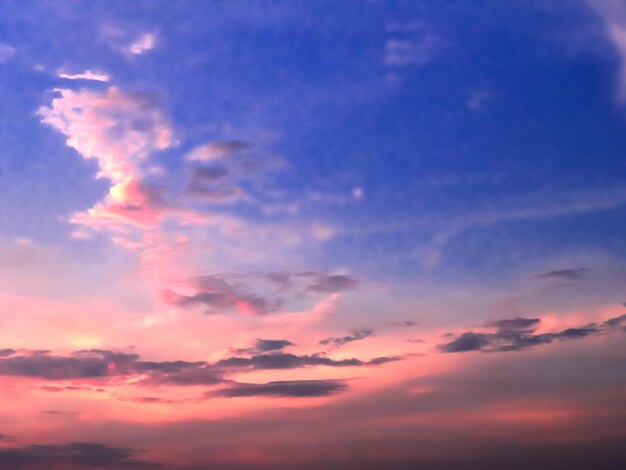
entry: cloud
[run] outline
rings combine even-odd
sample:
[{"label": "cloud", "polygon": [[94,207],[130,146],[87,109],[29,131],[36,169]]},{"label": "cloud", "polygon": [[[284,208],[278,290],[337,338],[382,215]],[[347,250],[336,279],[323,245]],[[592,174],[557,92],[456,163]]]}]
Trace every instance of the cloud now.
[{"label": "cloud", "polygon": [[[230,376],[252,371],[271,370],[287,370],[314,367],[331,367],[335,368],[380,366],[386,363],[403,359],[398,356],[386,357],[378,357],[368,360],[362,360],[355,358],[336,360],[322,355],[296,355],[281,352],[284,348],[292,343],[285,340],[258,340],[255,347],[267,349],[268,353],[259,353],[249,357],[234,356],[225,358],[213,363],[202,361],[144,361],[136,354],[97,349],[77,351],[68,355],[52,355],[47,352],[24,352],[5,358],[0,358],[0,376],[20,377],[50,381],[72,382],[80,384],[56,386],[45,385],[38,388],[45,392],[60,392],[80,390],[103,390],[81,385],[80,381],[104,381],[114,384],[127,383],[139,386],[211,386],[232,383]],[[157,402],[149,399],[141,399],[142,403]]]},{"label": "cloud", "polygon": [[301,276],[313,277],[314,281],[308,285],[306,287],[304,291],[308,293],[312,292],[319,293],[337,293],[358,288],[359,283],[356,279],[348,275],[320,273],[302,273]]},{"label": "cloud", "polygon": [[144,53],[153,49],[156,43],[156,35],[153,33],[145,33],[139,37],[136,41],[127,46],[124,50],[127,54],[140,55]]},{"label": "cloud", "polygon": [[606,34],[617,54],[619,59],[619,72],[617,96],[618,100],[622,103],[626,101],[626,6],[621,0],[589,0],[589,4],[593,7],[605,24],[606,30]]},{"label": "cloud", "polygon": [[253,356],[249,358],[239,357],[232,357],[218,361],[214,366],[227,370],[233,370],[237,369],[246,370],[266,370],[293,369],[314,366],[341,367],[357,367],[377,365],[401,359],[397,357],[392,358],[384,357],[380,357],[365,361],[355,358],[336,360],[324,356],[316,355],[306,355],[300,356],[292,354],[282,353],[276,353],[274,354],[262,354]]},{"label": "cloud", "polygon": [[268,280],[277,286],[278,290],[282,292],[289,290],[291,288],[292,284],[291,274],[283,272],[271,272],[266,275]]},{"label": "cloud", "polygon": [[206,314],[222,313],[234,310],[255,315],[262,315],[276,311],[280,304],[280,299],[269,300],[255,294],[247,292],[240,286],[234,285],[215,275],[209,275],[195,278],[194,282],[197,292],[190,295],[183,295],[170,291],[164,291],[163,298],[166,303],[185,308],[202,305],[208,308]]},{"label": "cloud", "polygon": [[161,468],[159,464],[135,459],[137,452],[129,448],[119,447],[111,447],[101,443],[81,442],[75,442],[63,445],[34,445],[18,448],[0,448],[0,468],[31,470],[47,468],[71,468],[75,469],[94,468],[145,469],[152,468]]},{"label": "cloud", "polygon": [[4,63],[12,59],[16,53],[16,49],[13,47],[5,43],[0,43],[0,64]]},{"label": "cloud", "polygon": [[486,322],[485,326],[489,327],[493,327],[502,332],[513,331],[533,331],[536,326],[538,326],[540,319],[536,318],[526,318],[516,317],[518,318],[508,319],[494,320]]},{"label": "cloud", "polygon": [[294,346],[294,344],[287,340],[270,340],[258,339],[255,343],[255,349],[262,352],[265,352],[281,350],[289,346]]},{"label": "cloud", "polygon": [[406,25],[398,24],[387,26],[388,37],[385,43],[384,58],[384,63],[388,66],[396,69],[412,65],[415,66],[422,66],[428,64],[435,56],[441,47],[442,43],[441,37],[429,29],[425,24],[414,22]]},{"label": "cloud", "polygon": [[221,179],[225,177],[229,173],[225,168],[213,167],[194,167],[189,169],[190,178],[193,183],[211,183]]},{"label": "cloud", "polygon": [[218,390],[213,392],[209,392],[208,396],[219,396],[231,398],[238,397],[269,396],[267,397],[292,397],[296,398],[315,397],[320,397],[332,395],[339,393],[347,389],[347,387],[342,381],[336,380],[296,380],[294,381],[276,381],[263,384],[248,384],[240,383],[230,387]]},{"label": "cloud", "polygon": [[49,380],[61,380],[86,379],[107,377],[127,371],[130,366],[139,357],[133,354],[116,353],[109,351],[92,350],[90,351],[79,351],[69,356],[53,356],[46,353],[28,353],[0,359],[0,375],[7,376],[13,376],[34,377]]},{"label": "cloud", "polygon": [[602,334],[626,328],[626,314],[605,321],[599,324],[593,323],[574,328],[569,328],[559,332],[532,334],[540,320],[520,318],[490,322],[486,323],[487,327],[496,328],[496,333],[471,332],[464,332],[451,341],[439,346],[440,351],[446,353],[452,353],[476,351],[489,352],[500,352],[519,351],[543,344],[549,344],[558,340],[580,339],[590,336]]},{"label": "cloud", "polygon": [[11,442],[15,441],[15,437],[7,434],[1,434],[0,432],[0,442]]},{"label": "cloud", "polygon": [[104,73],[96,71],[86,70],[85,72],[74,74],[58,73],[57,77],[70,80],[87,80],[105,82],[109,82],[109,76]]},{"label": "cloud", "polygon": [[241,188],[237,186],[226,184],[211,186],[206,186],[197,182],[192,182],[186,189],[185,193],[190,196],[201,199],[207,200],[213,202],[234,202],[243,198],[245,194]]},{"label": "cloud", "polygon": [[222,141],[215,141],[196,148],[186,155],[186,159],[190,161],[198,161],[207,162],[220,160],[233,155],[252,149],[254,146],[251,142],[236,140],[226,140]]},{"label": "cloud", "polygon": [[347,336],[339,337],[331,337],[320,341],[319,344],[326,345],[331,344],[336,347],[339,347],[347,343],[363,339],[373,335],[374,331],[372,328],[365,328],[361,329],[357,329],[351,330],[351,335]]},{"label": "cloud", "polygon": [[41,107],[38,112],[44,123],[63,133],[67,138],[66,144],[77,151],[84,158],[97,160],[100,171],[99,175],[109,178],[115,183],[123,182],[130,178],[139,178],[139,165],[151,152],[168,148],[174,143],[171,130],[157,109],[154,96],[147,94],[123,92],[114,86],[105,91],[76,91],[65,89],[57,90],[60,96],[53,99],[50,107]]},{"label": "cloud", "polygon": [[578,268],[576,269],[572,269],[552,270],[533,277],[532,279],[543,279],[565,281],[578,281],[582,279],[588,270],[584,268]]},{"label": "cloud", "polygon": [[486,102],[492,97],[490,91],[484,89],[472,90],[466,102],[468,108],[474,111],[481,110]]}]

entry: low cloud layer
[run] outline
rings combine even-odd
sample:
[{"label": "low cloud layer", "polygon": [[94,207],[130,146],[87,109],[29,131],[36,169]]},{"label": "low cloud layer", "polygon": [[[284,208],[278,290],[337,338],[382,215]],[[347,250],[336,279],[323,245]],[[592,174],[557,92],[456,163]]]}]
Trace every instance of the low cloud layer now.
[{"label": "low cloud layer", "polygon": [[17,448],[0,448],[0,468],[7,469],[39,470],[44,469],[81,469],[94,468],[144,469],[161,468],[163,467],[159,464],[136,459],[138,453],[132,449],[123,447],[112,447],[100,443],[80,442],[61,445],[33,445]]},{"label": "low cloud layer", "polygon": [[293,397],[297,398],[308,397],[319,397],[332,395],[348,389],[342,381],[334,380],[299,380],[297,381],[276,381],[263,384],[237,384],[229,388],[215,391],[210,394],[211,396],[236,397],[269,396],[267,397]]}]

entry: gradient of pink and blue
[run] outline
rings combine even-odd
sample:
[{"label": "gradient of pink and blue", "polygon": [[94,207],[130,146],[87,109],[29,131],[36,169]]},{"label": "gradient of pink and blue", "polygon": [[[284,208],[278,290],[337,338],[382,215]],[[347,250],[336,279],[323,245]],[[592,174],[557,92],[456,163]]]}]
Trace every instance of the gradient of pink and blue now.
[{"label": "gradient of pink and blue", "polygon": [[0,469],[431,469],[626,468],[626,419],[626,3],[619,0],[532,1],[146,1],[0,0],[0,391]]}]

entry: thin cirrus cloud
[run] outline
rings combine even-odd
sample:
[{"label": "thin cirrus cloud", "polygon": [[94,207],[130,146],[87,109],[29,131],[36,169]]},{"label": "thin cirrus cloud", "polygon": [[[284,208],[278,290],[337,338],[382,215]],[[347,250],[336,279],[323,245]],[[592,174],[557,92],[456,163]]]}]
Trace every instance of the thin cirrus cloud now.
[{"label": "thin cirrus cloud", "polygon": [[13,47],[5,43],[0,42],[0,64],[7,62],[12,59],[15,55],[17,51],[16,48]]},{"label": "thin cirrus cloud", "polygon": [[238,140],[226,140],[222,141],[214,141],[198,147],[186,154],[186,160],[193,161],[208,162],[220,160],[225,158],[254,148],[254,145],[250,142]]},{"label": "thin cirrus cloud", "polygon": [[108,82],[110,78],[107,74],[97,71],[86,70],[85,72],[73,74],[59,72],[57,76],[64,79],[71,80],[84,80],[104,82]]},{"label": "thin cirrus cloud", "polygon": [[619,58],[617,98],[622,103],[626,102],[626,5],[622,2],[618,0],[588,0],[589,4],[597,13],[603,21],[607,38],[609,39]]}]

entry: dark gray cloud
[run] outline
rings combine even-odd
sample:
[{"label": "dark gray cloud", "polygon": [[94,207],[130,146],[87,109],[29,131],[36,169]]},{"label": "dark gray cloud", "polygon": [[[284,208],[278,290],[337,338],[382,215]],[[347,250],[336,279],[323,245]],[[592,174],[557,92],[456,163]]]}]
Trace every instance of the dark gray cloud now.
[{"label": "dark gray cloud", "polygon": [[342,381],[336,380],[296,380],[294,381],[276,381],[263,384],[248,384],[240,383],[228,388],[218,390],[210,393],[209,396],[219,396],[232,398],[237,397],[267,396],[274,397],[299,397],[297,398],[329,396],[346,390],[347,386]]},{"label": "dark gray cloud", "polygon": [[229,173],[225,168],[217,167],[193,167],[188,170],[191,181],[197,183],[211,183],[221,179],[225,177]]},{"label": "dark gray cloud", "polygon": [[235,310],[258,315],[270,313],[277,310],[281,303],[280,299],[268,299],[256,294],[247,291],[241,286],[233,284],[215,275],[208,275],[196,278],[194,282],[197,292],[191,295],[183,295],[170,291],[164,291],[163,297],[166,302],[181,307],[191,307],[199,304],[207,307],[206,314],[219,313]]},{"label": "dark gray cloud", "polygon": [[320,273],[303,273],[302,275],[308,276],[313,278],[313,281],[305,287],[304,292],[308,293],[312,292],[317,293],[336,293],[356,289],[359,283],[356,279],[348,275]]},{"label": "dark gray cloud", "polygon": [[272,351],[281,350],[289,346],[294,346],[294,343],[287,340],[272,340],[258,339],[255,343],[256,350],[263,352],[267,352]]},{"label": "dark gray cloud", "polygon": [[277,286],[279,290],[283,292],[289,290],[292,284],[291,274],[282,272],[271,272],[266,275],[268,280]]},{"label": "dark gray cloud", "polygon": [[77,416],[81,413],[78,412],[72,411],[50,410],[44,410],[44,412],[42,413],[52,416]]},{"label": "dark gray cloud", "polygon": [[399,356],[389,357],[379,357],[366,361],[355,358],[336,360],[320,355],[306,355],[300,356],[292,354],[279,353],[275,354],[264,354],[253,356],[249,358],[239,357],[232,357],[218,361],[215,365],[218,368],[231,369],[271,370],[274,369],[291,369],[315,366],[342,367],[355,367],[372,366],[403,359]]},{"label": "dark gray cloud", "polygon": [[[68,356],[55,356],[39,353],[35,354],[15,355],[0,359],[0,375],[11,376],[37,377],[49,380],[65,380],[99,378],[110,376],[112,373],[121,374],[128,370],[129,366],[137,359],[137,355],[94,350],[92,351],[80,351]],[[111,372],[114,367],[116,372]]]},{"label": "dark gray cloud", "polygon": [[120,398],[120,400],[138,403],[149,404],[175,404],[180,403],[180,401],[150,396],[143,396],[139,397],[126,397]]},{"label": "dark gray cloud", "polygon": [[294,288],[300,290],[300,294],[308,294],[315,293],[320,294],[337,293],[355,289],[359,286],[359,281],[351,276],[343,274],[334,274],[325,272],[313,271],[307,271],[303,272],[273,272],[265,274],[264,277],[277,287],[280,291],[284,292]]},{"label": "dark gray cloud", "polygon": [[13,470],[78,469],[94,468],[99,469],[137,469],[162,468],[159,464],[135,459],[137,452],[129,448],[121,447],[111,447],[101,443],[78,442],[62,445],[34,445],[18,448],[0,448],[0,468]]},{"label": "dark gray cloud", "polygon": [[626,325],[626,315],[622,315],[598,324],[594,323],[575,328],[569,328],[559,332],[536,334],[532,334],[540,320],[519,318],[489,322],[485,325],[496,329],[496,333],[471,332],[464,332],[451,341],[439,346],[440,351],[446,353],[476,351],[493,352],[519,351],[543,344],[548,344],[559,340],[580,339],[590,336],[618,330]]},{"label": "dark gray cloud", "polygon": [[348,367],[353,366],[362,366],[367,363],[355,358],[339,360],[334,360],[324,356],[308,355],[300,356],[292,354],[279,353],[277,354],[262,354],[253,356],[249,358],[239,357],[232,357],[218,361],[215,366],[219,368],[232,369],[246,369],[261,370],[284,369],[292,369],[313,366]]},{"label": "dark gray cloud", "polygon": [[485,326],[497,328],[500,331],[524,331],[528,330],[532,331],[539,323],[541,319],[535,318],[524,318],[516,317],[518,318],[508,319],[494,320],[486,322]]},{"label": "dark gray cloud", "polygon": [[577,281],[583,279],[584,275],[589,270],[585,268],[577,268],[573,269],[552,270],[532,277],[532,279],[543,279],[563,281]]},{"label": "dark gray cloud", "polygon": [[[114,377],[134,378],[137,384],[147,386],[172,385],[178,386],[215,385],[228,382],[227,377],[232,374],[253,370],[293,369],[319,366],[338,367],[355,367],[374,366],[401,359],[400,357],[380,357],[365,361],[356,358],[335,360],[322,355],[297,355],[278,352],[292,343],[286,340],[257,340],[257,347],[268,348],[270,353],[262,353],[247,357],[233,356],[210,364],[203,361],[141,361],[138,355],[97,349],[77,351],[66,356],[27,352],[0,359],[0,376],[16,376],[36,378],[51,381],[88,380],[99,379],[105,381]],[[38,388],[43,391],[58,392],[73,390],[89,390],[104,391],[104,389],[74,385],[52,386],[45,385]]]},{"label": "dark gray cloud", "polygon": [[253,347],[243,348],[237,348],[233,350],[237,354],[257,354],[269,352],[279,351],[289,346],[294,346],[294,343],[287,340],[273,340],[257,339]]},{"label": "dark gray cloud", "polygon": [[0,357],[3,357],[10,356],[16,353],[17,351],[13,349],[0,349]]},{"label": "dark gray cloud", "polygon": [[371,328],[363,328],[361,329],[355,329],[351,330],[351,335],[340,337],[331,337],[320,341],[319,343],[323,345],[332,345],[336,347],[339,347],[347,343],[363,339],[373,335],[375,331]]},{"label": "dark gray cloud", "polygon": [[4,434],[0,433],[0,442],[13,442],[15,439],[15,437],[7,434]]}]

